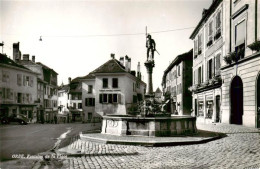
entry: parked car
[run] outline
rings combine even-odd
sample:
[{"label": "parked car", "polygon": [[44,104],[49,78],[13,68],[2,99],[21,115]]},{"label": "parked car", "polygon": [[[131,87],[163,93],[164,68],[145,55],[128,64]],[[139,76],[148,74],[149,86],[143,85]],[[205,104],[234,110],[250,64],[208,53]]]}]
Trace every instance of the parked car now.
[{"label": "parked car", "polygon": [[4,124],[8,124],[12,122],[14,122],[18,123],[22,125],[24,125],[28,124],[28,120],[29,122],[28,118],[27,118],[23,115],[19,114],[21,115],[14,116],[16,115],[12,115],[8,117],[2,117],[1,119],[1,123]]}]

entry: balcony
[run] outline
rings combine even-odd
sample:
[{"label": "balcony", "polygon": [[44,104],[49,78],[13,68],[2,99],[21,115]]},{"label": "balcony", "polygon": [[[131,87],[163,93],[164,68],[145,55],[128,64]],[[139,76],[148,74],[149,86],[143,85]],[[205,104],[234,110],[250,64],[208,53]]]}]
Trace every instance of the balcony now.
[{"label": "balcony", "polygon": [[196,85],[191,86],[187,89],[189,89],[189,91],[193,92],[197,92],[207,90],[213,89],[218,87],[221,86],[222,82],[221,76],[219,74],[218,76],[214,76],[213,78],[208,80],[203,83],[199,84],[194,84]]},{"label": "balcony", "polygon": [[224,56],[224,60],[227,64],[231,65],[230,64],[238,62],[239,60],[244,58],[245,54],[245,45],[244,43],[240,45],[236,47],[235,46],[235,51],[228,54],[229,55]]}]

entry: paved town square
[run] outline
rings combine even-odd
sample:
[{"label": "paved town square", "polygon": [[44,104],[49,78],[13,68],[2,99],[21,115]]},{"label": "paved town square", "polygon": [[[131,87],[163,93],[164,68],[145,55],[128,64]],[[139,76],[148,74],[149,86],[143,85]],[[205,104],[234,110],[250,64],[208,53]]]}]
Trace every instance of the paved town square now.
[{"label": "paved town square", "polygon": [[198,129],[208,130],[227,133],[227,137],[204,144],[195,145],[163,147],[151,147],[133,146],[104,144],[82,141],[76,137],[72,141],[68,148],[81,151],[84,155],[73,157],[68,157],[68,160],[64,162],[64,168],[228,168],[226,169],[235,168],[260,168],[260,131],[257,129],[244,127],[235,125],[215,124],[197,124]]}]

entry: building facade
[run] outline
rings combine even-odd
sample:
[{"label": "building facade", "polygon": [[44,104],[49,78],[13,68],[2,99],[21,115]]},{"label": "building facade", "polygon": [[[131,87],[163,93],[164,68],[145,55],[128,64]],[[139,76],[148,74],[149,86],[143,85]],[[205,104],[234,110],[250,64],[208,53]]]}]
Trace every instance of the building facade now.
[{"label": "building facade", "polygon": [[220,69],[223,61],[223,57],[225,54],[225,25],[227,21],[224,16],[226,15],[225,9],[227,8],[226,4],[221,0],[215,0],[211,5],[208,10],[204,9],[202,14],[202,18],[190,37],[194,41],[193,68],[193,86],[190,88],[193,93],[193,115],[197,116],[197,121],[209,123],[214,122],[219,122],[221,119],[220,107],[221,101],[221,88],[222,82],[221,73]]},{"label": "building facade", "polygon": [[21,53],[19,49],[19,42],[13,44],[13,59],[16,63],[24,66],[37,74],[37,82],[36,80],[37,88],[37,93],[36,91],[37,98],[35,102],[37,105],[37,122],[41,122],[42,123],[47,122],[49,123],[54,122],[54,117],[57,116],[58,111],[57,100],[58,102],[57,91],[57,76],[58,74],[52,69],[45,65],[40,62],[35,62],[35,56],[32,56],[32,57],[31,61],[29,54],[23,54],[23,58],[21,58]]},{"label": "building facade", "polygon": [[170,104],[169,108],[168,108],[171,113],[171,114],[180,115],[188,115],[192,114],[190,113],[192,106],[192,97],[191,93],[188,89],[188,87],[192,85],[192,59],[193,53],[191,49],[189,52],[183,54],[176,57],[164,72],[162,83],[163,92],[165,99],[165,100],[169,100],[169,104]]},{"label": "building facade", "polygon": [[37,74],[33,72],[29,69],[23,66],[16,63],[12,60],[7,57],[6,55],[0,54],[0,116],[3,117],[10,116],[12,115],[17,117],[21,116],[25,116],[31,123],[36,122],[37,118],[36,116],[37,114],[36,104],[37,98]]},{"label": "building facade", "polygon": [[224,64],[221,69],[223,82],[222,87],[222,122],[225,123],[245,125],[246,126],[260,128],[260,51],[260,4],[258,0],[231,0],[227,5],[226,16],[229,22],[226,25],[226,32],[225,36],[226,46],[225,50],[227,55],[224,58]]},{"label": "building facade", "polygon": [[82,97],[83,103],[84,121],[93,121],[99,118],[104,115],[110,114],[125,115],[131,113],[133,107],[137,106],[138,102],[143,100],[146,86],[146,84],[141,80],[140,65],[137,69],[137,77],[135,71],[131,71],[131,59],[127,56],[121,57],[119,61],[115,59],[113,54],[111,54],[111,59],[90,73],[86,76],[81,78],[82,84]]},{"label": "building facade", "polygon": [[63,85],[59,86],[58,91],[58,122],[61,123],[65,123],[69,122],[69,114],[70,116],[69,111],[69,84],[65,85],[61,84]]}]

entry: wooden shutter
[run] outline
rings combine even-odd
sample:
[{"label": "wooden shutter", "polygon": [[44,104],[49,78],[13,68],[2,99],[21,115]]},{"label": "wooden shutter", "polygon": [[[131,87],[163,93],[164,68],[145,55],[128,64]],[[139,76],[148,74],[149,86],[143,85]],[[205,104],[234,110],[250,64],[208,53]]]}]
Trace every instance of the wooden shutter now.
[{"label": "wooden shutter", "polygon": [[215,73],[215,56],[212,60],[212,77],[214,77]]},{"label": "wooden shutter", "polygon": [[22,85],[22,75],[21,74],[17,74],[17,85],[20,86]]},{"label": "wooden shutter", "polygon": [[26,84],[26,76],[24,74],[23,79],[23,86],[27,85]]},{"label": "wooden shutter", "polygon": [[220,73],[220,55],[219,53],[216,57],[216,75],[219,75]]},{"label": "wooden shutter", "polygon": [[203,75],[204,74],[203,70],[203,66],[202,64],[201,71],[201,82],[205,81],[204,80]]},{"label": "wooden shutter", "polygon": [[103,95],[101,94],[99,94],[99,103],[103,103]]},{"label": "wooden shutter", "polygon": [[85,98],[85,106],[88,106],[88,98]]},{"label": "wooden shutter", "polygon": [[118,103],[121,104],[122,104],[121,95],[122,94],[118,94]]},{"label": "wooden shutter", "polygon": [[207,61],[207,78],[205,79],[209,80],[209,61]]}]

